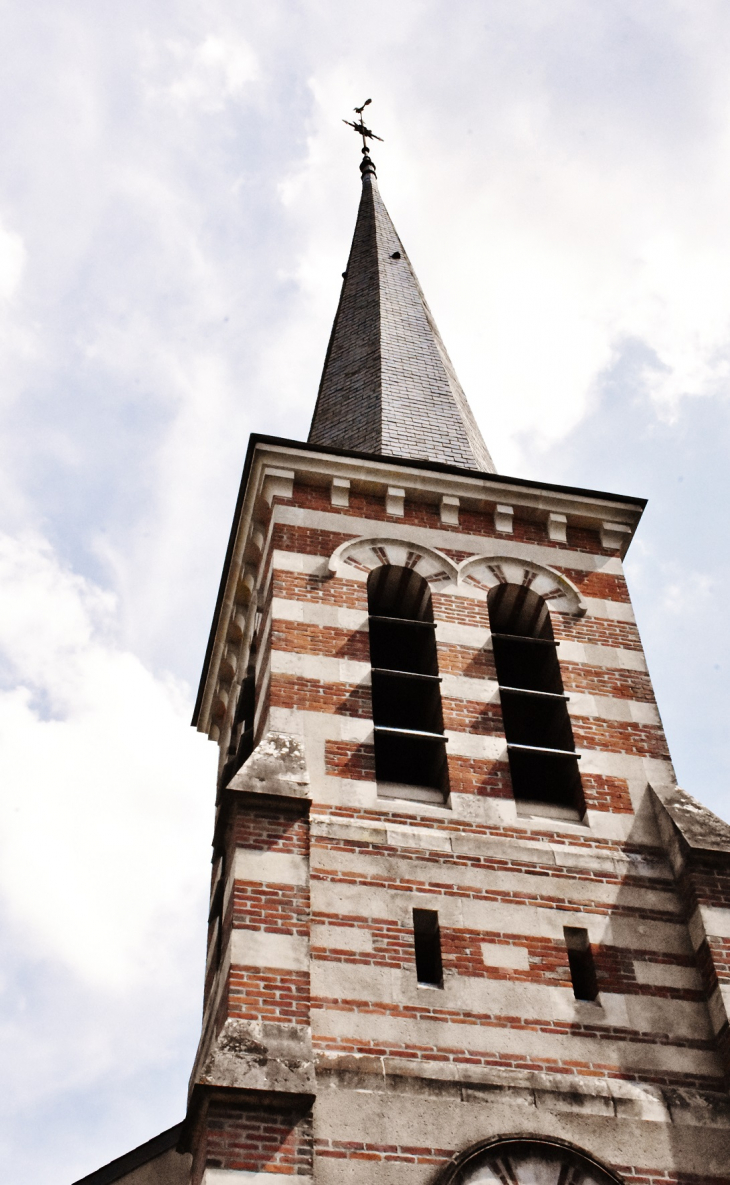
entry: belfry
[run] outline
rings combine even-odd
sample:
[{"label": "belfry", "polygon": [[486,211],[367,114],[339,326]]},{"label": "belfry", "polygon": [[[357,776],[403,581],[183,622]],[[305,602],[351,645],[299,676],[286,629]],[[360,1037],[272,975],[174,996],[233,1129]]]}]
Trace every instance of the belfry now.
[{"label": "belfry", "polygon": [[375,166],[365,145],[357,222],[307,443],[254,434],[249,445],[192,723],[220,747],[202,1028],[184,1122],[83,1180],[97,1185],[434,1185],[724,1185],[730,1178],[730,828],[677,787],[621,565],[645,507],[640,498],[517,479],[497,474],[403,246],[378,193]]}]

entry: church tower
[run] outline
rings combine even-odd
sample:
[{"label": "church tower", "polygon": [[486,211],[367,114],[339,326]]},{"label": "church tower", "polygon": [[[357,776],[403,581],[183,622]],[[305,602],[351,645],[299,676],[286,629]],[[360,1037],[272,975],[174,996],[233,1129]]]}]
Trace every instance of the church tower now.
[{"label": "church tower", "polygon": [[202,1033],[177,1151],[148,1159],[145,1185],[417,1185],[719,1185],[730,1180],[730,829],[677,787],[621,565],[645,506],[639,498],[516,479],[496,473],[401,241],[379,195],[374,164],[364,149],[360,209],[307,444],[255,434],[250,441],[193,722],[220,747]]}]

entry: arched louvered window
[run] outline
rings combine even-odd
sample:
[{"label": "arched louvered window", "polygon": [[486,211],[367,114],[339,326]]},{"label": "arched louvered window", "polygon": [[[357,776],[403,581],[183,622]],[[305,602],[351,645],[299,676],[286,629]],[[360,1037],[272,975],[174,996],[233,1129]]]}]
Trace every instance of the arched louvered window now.
[{"label": "arched louvered window", "polygon": [[408,567],[385,565],[375,569],[368,578],[369,627],[376,773],[377,780],[399,796],[443,802],[448,792],[448,779],[434,623],[430,589],[425,579]]},{"label": "arched louvered window", "polygon": [[524,585],[500,583],[489,592],[488,605],[494,652],[514,796],[520,802],[539,805],[544,813],[584,815],[584,804],[578,763],[561,675],[549,611],[544,599]]}]

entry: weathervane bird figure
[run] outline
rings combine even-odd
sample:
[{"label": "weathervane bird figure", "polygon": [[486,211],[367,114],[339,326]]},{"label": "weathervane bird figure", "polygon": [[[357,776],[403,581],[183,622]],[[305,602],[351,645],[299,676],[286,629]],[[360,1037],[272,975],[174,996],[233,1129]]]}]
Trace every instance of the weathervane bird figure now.
[{"label": "weathervane bird figure", "polygon": [[342,121],[354,129],[358,134],[362,136],[363,144],[362,152],[369,153],[367,139],[374,139],[383,142],[382,138],[378,136],[371,130],[365,126],[362,114],[364,110],[372,101],[369,97],[361,106],[354,109],[355,113],[359,116],[359,122],[344,120]]}]

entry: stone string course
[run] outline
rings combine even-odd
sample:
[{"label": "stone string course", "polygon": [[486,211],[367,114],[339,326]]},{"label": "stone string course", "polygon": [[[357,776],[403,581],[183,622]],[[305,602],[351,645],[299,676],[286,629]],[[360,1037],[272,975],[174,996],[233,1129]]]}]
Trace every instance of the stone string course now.
[{"label": "stone string course", "polygon": [[[567,1077],[600,1079],[715,1092],[723,1090],[724,1082],[722,1075],[694,1074],[686,1070],[655,1070],[644,1067],[633,1069],[603,1058],[601,1040],[615,1047],[621,1044],[649,1047],[670,1046],[677,1052],[677,1060],[682,1061],[681,1051],[710,1049],[708,1043],[682,1041],[668,1042],[659,1033],[595,1033],[588,1029],[570,1030],[556,1022],[550,1024],[531,1018],[510,1022],[500,1015],[483,1014],[474,1017],[472,1024],[480,1029],[507,1029],[512,1033],[536,1034],[531,1040],[536,1050],[531,1054],[516,1052],[485,1052],[469,1046],[468,1024],[462,1020],[463,1045],[429,1045],[426,1040],[412,1043],[379,1039],[314,1037],[314,1047],[322,1057],[349,1056],[419,1060],[426,1071],[431,1063],[560,1075]],[[378,1029],[378,1018],[391,1017],[407,1019],[434,1027],[434,1020],[459,1024],[458,1020],[447,1013],[439,1014],[426,1010],[410,1012],[387,1007],[372,1008],[359,1002],[331,1000],[322,1002],[328,1006],[328,1014],[372,1015],[373,1028]],[[540,1039],[537,1034],[590,1038],[597,1046],[590,1060],[578,1057],[554,1058],[539,1053]]]}]

